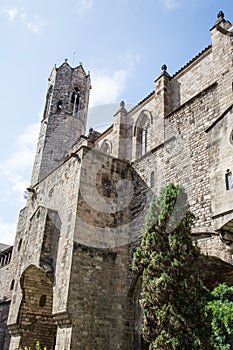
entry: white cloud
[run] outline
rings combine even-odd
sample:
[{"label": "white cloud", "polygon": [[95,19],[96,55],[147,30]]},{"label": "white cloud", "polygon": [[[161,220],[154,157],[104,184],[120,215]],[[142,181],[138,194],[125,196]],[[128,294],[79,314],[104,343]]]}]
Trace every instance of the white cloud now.
[{"label": "white cloud", "polygon": [[78,3],[78,13],[81,17],[82,16],[88,11],[92,8],[93,4],[93,0],[79,0]]},{"label": "white cloud", "polygon": [[41,23],[37,22],[38,23],[34,22],[28,22],[26,25],[27,29],[32,32],[37,33],[41,32],[43,29],[43,25]]},{"label": "white cloud", "polygon": [[125,67],[124,68],[111,73],[105,70],[92,70],[91,73],[92,89],[90,95],[90,101],[89,106],[91,107],[104,104],[112,104],[119,101],[118,99],[124,90],[128,79],[133,73],[135,66],[140,63],[141,59],[140,53],[134,53],[130,51],[126,51],[128,52],[123,52],[118,55],[118,64]]},{"label": "white cloud", "polygon": [[168,10],[172,10],[173,9],[181,6],[182,0],[162,0],[162,1],[164,5]]},{"label": "white cloud", "polygon": [[20,13],[20,10],[16,8],[12,8],[12,9],[5,10],[4,12],[8,15],[8,19],[11,21],[14,21],[18,16],[19,18]]},{"label": "white cloud", "polygon": [[16,231],[16,223],[10,223],[4,222],[4,221],[1,217],[0,220],[0,243],[9,244],[9,245],[13,245],[14,241],[14,239]]},{"label": "white cloud", "polygon": [[10,22],[14,22],[14,21],[18,20],[30,31],[36,33],[41,32],[43,29],[43,24],[37,16],[33,19],[29,19],[27,14],[26,13],[23,9],[14,7],[15,8],[11,8],[4,10]]},{"label": "white cloud", "polygon": [[133,53],[129,51],[125,53],[121,53],[119,56],[119,62],[123,64],[128,66],[130,70],[132,68],[137,64],[140,63],[141,59],[141,57],[140,53]]},{"label": "white cloud", "polygon": [[23,195],[24,191],[29,184],[28,176],[31,170],[34,158],[39,129],[39,123],[31,125],[27,128],[23,134],[20,134],[12,148],[13,150],[13,155],[0,166],[0,171],[8,180],[11,189],[7,196],[13,197],[15,201],[23,201]]},{"label": "white cloud", "polygon": [[92,88],[90,96],[90,107],[103,104],[108,104],[116,102],[120,95],[124,89],[129,72],[126,70],[120,70],[110,74],[105,71],[100,71],[92,72]]},{"label": "white cloud", "polygon": [[[5,161],[0,164],[0,177],[2,185],[1,188],[1,205],[5,206],[9,206],[9,210],[16,210],[15,214],[18,214],[17,210],[25,205],[24,193],[30,182],[30,176],[36,149],[36,145],[38,138],[40,123],[36,123],[27,127],[23,133],[18,136],[15,142],[12,146],[12,155]],[[0,217],[0,243],[13,244],[16,231],[16,224],[9,219],[6,217]],[[2,211],[6,211],[4,207]]]}]

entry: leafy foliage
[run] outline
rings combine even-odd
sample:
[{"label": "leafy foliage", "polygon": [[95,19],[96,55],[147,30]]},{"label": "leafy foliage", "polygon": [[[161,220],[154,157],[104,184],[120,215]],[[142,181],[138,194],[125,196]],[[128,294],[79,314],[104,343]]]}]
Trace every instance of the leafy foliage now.
[{"label": "leafy foliage", "polygon": [[210,322],[207,318],[205,310],[206,298],[208,294],[202,285],[199,274],[200,269],[198,263],[199,251],[192,243],[190,232],[194,217],[189,210],[186,193],[182,187],[174,184],[169,184],[161,190],[158,200],[151,203],[145,223],[141,245],[136,251],[134,255],[133,268],[135,272],[142,274],[142,297],[140,301],[144,316],[142,332],[144,338],[150,345],[150,350],[158,349],[162,350],[179,349],[205,350],[214,349],[211,340],[211,331]]},{"label": "leafy foliage", "polygon": [[232,302],[233,294],[233,287],[230,287],[225,284],[219,284],[211,293],[211,299],[208,303],[206,309],[210,313],[212,320],[212,335],[214,343],[214,348],[218,350],[227,350],[231,349],[230,342],[229,344],[230,337],[233,333],[233,300]]},{"label": "leafy foliage", "polygon": [[[41,347],[39,342],[37,341],[35,346],[35,350],[47,350],[47,348],[45,347],[43,348]],[[25,346],[24,348],[20,348],[19,350],[32,350],[31,347],[29,347]]]}]

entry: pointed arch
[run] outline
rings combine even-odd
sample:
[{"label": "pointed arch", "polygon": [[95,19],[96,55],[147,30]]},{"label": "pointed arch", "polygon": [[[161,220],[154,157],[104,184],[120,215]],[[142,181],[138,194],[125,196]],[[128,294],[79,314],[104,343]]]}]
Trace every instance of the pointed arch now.
[{"label": "pointed arch", "polygon": [[112,144],[110,140],[105,139],[102,144],[100,148],[100,151],[104,153],[109,155],[112,154]]},{"label": "pointed arch", "polygon": [[134,136],[136,143],[136,158],[142,156],[148,152],[150,148],[151,138],[151,126],[153,122],[152,116],[150,112],[146,110],[142,110],[135,124],[134,129]]},{"label": "pointed arch", "polygon": [[54,348],[54,340],[56,337],[57,327],[52,315],[53,299],[53,285],[51,280],[42,269],[34,265],[29,265],[21,276],[20,283],[22,291],[22,299],[18,317],[18,324],[21,334],[20,347],[31,346],[29,347],[34,348],[36,341],[39,341],[42,347],[47,346],[47,349],[50,350]]}]

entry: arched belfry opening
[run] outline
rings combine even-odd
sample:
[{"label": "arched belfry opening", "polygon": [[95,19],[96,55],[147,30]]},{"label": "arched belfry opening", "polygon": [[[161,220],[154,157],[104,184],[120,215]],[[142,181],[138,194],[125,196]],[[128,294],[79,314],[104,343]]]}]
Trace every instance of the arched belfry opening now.
[{"label": "arched belfry opening", "polygon": [[71,102],[72,114],[73,116],[77,116],[78,110],[79,110],[80,98],[80,89],[77,87],[76,86],[73,90],[71,97]]},{"label": "arched belfry opening", "polygon": [[46,346],[48,350],[54,350],[57,328],[52,315],[53,297],[53,289],[52,282],[42,269],[40,269],[33,265],[30,265],[24,272],[20,281],[23,295],[18,317],[18,324],[21,334],[20,347],[24,348],[26,346],[34,348],[36,341],[39,341],[42,348]]}]

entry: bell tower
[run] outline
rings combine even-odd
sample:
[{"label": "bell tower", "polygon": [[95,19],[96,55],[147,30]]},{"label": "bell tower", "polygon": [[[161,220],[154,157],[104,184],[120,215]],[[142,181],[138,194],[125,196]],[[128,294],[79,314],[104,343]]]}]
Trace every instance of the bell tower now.
[{"label": "bell tower", "polygon": [[81,64],[73,69],[66,60],[60,67],[54,67],[49,78],[48,88],[43,116],[42,120],[34,165],[33,170],[31,184],[32,186],[39,182],[48,175],[61,164],[68,151],[80,140],[80,136],[85,134],[86,129],[89,94],[91,86],[90,75],[85,72]]}]

